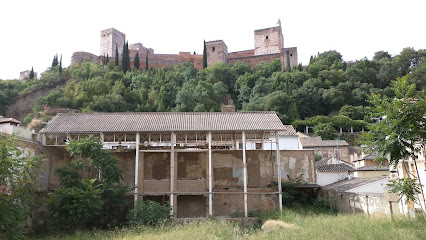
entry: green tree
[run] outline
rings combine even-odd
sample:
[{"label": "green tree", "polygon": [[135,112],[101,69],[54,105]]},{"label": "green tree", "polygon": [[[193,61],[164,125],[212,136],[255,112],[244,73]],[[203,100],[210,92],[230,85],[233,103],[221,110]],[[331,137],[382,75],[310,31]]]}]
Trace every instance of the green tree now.
[{"label": "green tree", "polygon": [[145,65],[145,70],[148,71],[149,70],[148,59],[148,50],[146,54]]},{"label": "green tree", "polygon": [[34,71],[32,66],[29,76],[29,79],[34,79]]},{"label": "green tree", "polygon": [[137,69],[139,69],[140,65],[139,59],[139,55],[137,51],[134,59],[134,67]]},{"label": "green tree", "polygon": [[58,65],[59,63],[58,58],[58,54],[54,55],[54,58],[53,58],[51,66],[52,68]]},{"label": "green tree", "polygon": [[320,123],[314,126],[314,135],[317,136],[321,136],[322,139],[327,140],[332,140],[336,138],[337,136],[337,132],[333,126],[332,127],[331,123]]},{"label": "green tree", "polygon": [[129,69],[130,71],[130,59],[128,46],[128,42],[124,42],[122,57],[122,69],[123,73],[126,73]]},{"label": "green tree", "polygon": [[119,64],[119,58],[118,47],[116,43],[115,59],[115,66],[118,66]]},{"label": "green tree", "polygon": [[204,39],[203,54],[203,69],[207,68],[207,56],[206,43]]},{"label": "green tree", "polygon": [[0,134],[0,184],[1,188],[0,193],[0,238],[5,239],[23,239],[27,229],[26,225],[26,221],[31,212],[31,207],[34,203],[33,200],[35,196],[36,184],[39,177],[40,164],[43,158],[41,155],[34,156],[32,153],[26,153],[19,146],[19,142],[16,136],[12,135],[8,136]]},{"label": "green tree", "polygon": [[109,152],[103,149],[103,144],[92,136],[78,141],[74,140],[67,145],[67,149],[73,158],[70,164],[64,166],[56,169],[55,173],[59,178],[61,188],[55,190],[48,200],[48,207],[51,214],[51,220],[53,224],[66,229],[86,227],[103,226],[113,223],[113,219],[116,219],[119,210],[125,202],[124,196],[129,190],[129,188],[121,185],[122,173],[118,166],[118,160],[112,156]]},{"label": "green tree", "polygon": [[[405,76],[392,82],[392,88],[397,96],[393,98],[379,95],[372,95],[370,101],[373,106],[373,117],[380,117],[387,116],[382,120],[369,126],[370,131],[366,135],[367,143],[373,152],[378,152],[378,160],[382,163],[389,158],[389,163],[396,167],[401,160],[411,158],[417,171],[417,157],[421,150],[425,148],[426,141],[426,126],[425,122],[426,110],[426,100],[424,91],[420,92],[415,92],[415,84],[408,85],[408,76]],[[413,197],[406,191],[399,191],[398,193],[406,196],[409,200],[418,201],[418,197]],[[397,187],[411,182],[402,180],[395,180],[392,184]],[[417,185],[425,198],[420,180],[418,177],[420,185]],[[402,190],[411,188],[401,187]],[[411,193],[416,190],[410,189]]]},{"label": "green tree", "polygon": [[60,59],[59,63],[59,67],[58,72],[61,77],[62,73],[62,53]]}]

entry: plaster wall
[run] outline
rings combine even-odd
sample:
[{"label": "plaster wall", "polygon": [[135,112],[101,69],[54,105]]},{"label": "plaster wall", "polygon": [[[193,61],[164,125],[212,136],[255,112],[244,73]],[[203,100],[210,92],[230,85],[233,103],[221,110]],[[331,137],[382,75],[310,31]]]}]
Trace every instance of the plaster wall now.
[{"label": "plaster wall", "polygon": [[317,178],[317,184],[324,186],[335,182],[349,178],[349,174],[346,170],[346,172],[318,172],[317,170],[316,174]]}]

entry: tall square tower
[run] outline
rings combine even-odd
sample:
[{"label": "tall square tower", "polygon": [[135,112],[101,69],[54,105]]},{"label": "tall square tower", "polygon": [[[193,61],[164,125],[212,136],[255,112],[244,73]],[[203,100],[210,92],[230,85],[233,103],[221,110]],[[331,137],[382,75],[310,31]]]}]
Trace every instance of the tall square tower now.
[{"label": "tall square tower", "polygon": [[100,51],[100,55],[103,56],[115,57],[116,49],[117,47],[119,55],[122,54],[125,40],[125,34],[113,28],[109,28],[101,31]]},{"label": "tall square tower", "polygon": [[268,28],[263,29],[259,29],[254,31],[255,51],[255,55],[260,55],[269,54],[280,53],[282,48],[284,48],[283,37],[282,33],[281,26],[280,26]]}]

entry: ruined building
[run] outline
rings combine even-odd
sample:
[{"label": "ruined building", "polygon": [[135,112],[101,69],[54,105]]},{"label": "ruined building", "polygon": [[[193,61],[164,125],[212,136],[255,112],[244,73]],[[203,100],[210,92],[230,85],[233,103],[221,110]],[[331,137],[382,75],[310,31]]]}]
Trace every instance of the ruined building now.
[{"label": "ruined building", "polygon": [[43,189],[50,190],[59,186],[58,177],[54,175],[54,169],[69,163],[71,158],[65,148],[67,141],[84,138],[91,135],[100,139],[104,147],[119,159],[119,166],[123,170],[124,184],[134,184],[136,188],[133,193],[134,199],[147,199],[163,203],[167,200],[173,208],[174,216],[179,218],[215,216],[225,216],[238,212],[248,216],[248,211],[261,210],[270,210],[281,206],[280,187],[281,180],[286,181],[290,178],[302,177],[303,182],[315,182],[314,159],[314,150],[286,150],[279,138],[294,135],[294,127],[282,124],[275,112],[159,112],[142,112],[138,113],[60,113],[40,132],[46,155],[49,160],[45,172]]},{"label": "ruined building", "polygon": [[[282,68],[293,68],[298,64],[296,47],[284,48],[284,40],[281,25],[254,31],[254,49],[247,50],[236,52],[228,52],[228,48],[223,40],[210,41],[206,42],[207,58],[208,67],[215,63],[228,63],[233,64],[237,62],[242,62],[253,67],[263,61],[271,61],[275,59],[280,59],[282,64]],[[132,68],[135,55],[138,52],[140,60],[140,68],[146,67],[146,56],[148,55],[149,68],[160,68],[170,66],[189,61],[199,70],[203,68],[203,55],[197,54],[192,54],[189,52],[180,52],[177,54],[155,54],[153,48],[148,48],[139,43],[129,44],[129,54]],[[125,34],[113,28],[100,31],[100,53],[99,57],[93,54],[85,52],[74,52],[72,58],[72,62],[80,62],[86,59],[102,62],[103,58],[108,56],[113,62],[117,48],[119,55],[122,54],[124,43],[127,39]]]}]

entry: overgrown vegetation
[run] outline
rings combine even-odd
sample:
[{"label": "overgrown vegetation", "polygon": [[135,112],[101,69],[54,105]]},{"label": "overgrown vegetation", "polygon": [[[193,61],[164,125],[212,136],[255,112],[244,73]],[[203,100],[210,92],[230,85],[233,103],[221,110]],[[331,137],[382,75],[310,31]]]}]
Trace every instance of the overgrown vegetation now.
[{"label": "overgrown vegetation", "polygon": [[109,230],[81,231],[69,235],[63,234],[55,234],[48,236],[44,236],[43,239],[76,239],[80,240],[115,239],[226,239],[404,239],[411,240],[424,238],[425,232],[425,220],[421,218],[412,219],[406,218],[395,218],[393,222],[389,217],[381,216],[349,215],[337,215],[326,213],[321,213],[305,208],[285,208],[282,213],[278,211],[271,212],[263,216],[261,220],[274,219],[281,220],[296,225],[298,228],[290,229],[277,228],[269,231],[263,231],[257,223],[250,225],[233,222],[210,220],[199,222],[192,222],[184,224],[173,224],[165,226],[155,227],[146,227],[142,226]]},{"label": "overgrown vegetation", "polygon": [[116,225],[125,220],[123,214],[123,207],[127,205],[125,194],[131,189],[127,186],[122,186],[120,182],[122,178],[122,172],[118,166],[118,160],[112,156],[108,151],[103,149],[101,142],[93,137],[89,137],[78,141],[74,140],[69,142],[67,149],[74,158],[71,163],[62,167],[55,169],[55,174],[59,177],[60,187],[54,191],[48,200],[48,207],[50,214],[50,225],[57,229],[68,230],[83,228],[103,227]]},{"label": "overgrown vegetation", "polygon": [[173,217],[171,214],[171,207],[166,203],[163,207],[160,203],[148,200],[144,201],[138,200],[132,210],[128,213],[127,217],[131,226],[136,226],[140,225],[149,226],[154,226],[163,225],[167,223],[172,223]]},{"label": "overgrown vegetation", "polygon": [[33,199],[37,184],[39,180],[39,171],[41,168],[42,155],[37,156],[29,152],[25,152],[19,145],[17,137],[13,135],[7,136],[0,133],[0,239],[20,239],[24,238],[27,228],[26,221],[31,212],[31,208],[34,204]]},{"label": "overgrown vegetation", "polygon": [[[396,95],[394,98],[378,95],[372,95],[370,101],[374,107],[373,114],[374,117],[382,117],[383,119],[376,123],[369,126],[369,132],[365,133],[365,139],[371,151],[378,153],[377,159],[382,163],[387,160],[396,168],[401,161],[411,158],[413,161],[416,173],[414,174],[406,169],[404,170],[409,174],[408,179],[403,179],[393,180],[391,184],[392,192],[406,196],[409,201],[413,201],[421,204],[420,199],[426,204],[424,192],[417,168],[417,163],[418,157],[426,146],[426,126],[425,122],[426,110],[426,96],[425,90],[420,91],[416,91],[416,84],[409,84],[409,79],[407,75],[392,82],[392,88]],[[425,219],[426,219],[426,210],[421,208]],[[419,197],[420,194],[424,196]]]}]

